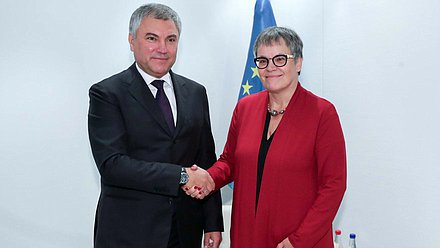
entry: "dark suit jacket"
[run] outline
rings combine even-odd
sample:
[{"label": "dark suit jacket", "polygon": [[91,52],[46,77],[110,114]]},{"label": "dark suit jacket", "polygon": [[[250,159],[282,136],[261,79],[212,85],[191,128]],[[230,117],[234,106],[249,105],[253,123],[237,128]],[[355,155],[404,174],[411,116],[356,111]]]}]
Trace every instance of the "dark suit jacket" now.
[{"label": "dark suit jacket", "polygon": [[213,137],[211,131],[208,104],[205,88],[193,81],[171,72],[177,105],[177,121],[175,133],[171,134],[150,90],[134,65],[122,72],[93,85],[89,92],[90,102],[88,124],[90,141],[94,158],[101,176],[101,192],[97,208],[95,224],[95,247],[110,248],[114,247],[153,248],[166,247],[169,238],[173,209],[177,208],[178,229],[182,247],[194,248],[200,246],[203,231],[223,231],[223,222],[221,210],[221,197],[219,193],[214,194],[202,201],[187,196],[179,187],[181,166],[188,167],[195,164],[206,169],[216,161]]}]

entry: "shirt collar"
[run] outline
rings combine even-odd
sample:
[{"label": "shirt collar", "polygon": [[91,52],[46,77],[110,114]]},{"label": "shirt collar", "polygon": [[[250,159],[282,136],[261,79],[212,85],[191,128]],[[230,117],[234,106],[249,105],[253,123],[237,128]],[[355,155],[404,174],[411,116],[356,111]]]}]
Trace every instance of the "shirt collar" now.
[{"label": "shirt collar", "polygon": [[173,86],[171,82],[171,76],[169,72],[164,75],[163,77],[159,78],[154,77],[148,74],[139,67],[137,63],[136,62],[136,67],[139,72],[144,80],[147,84],[148,85],[149,85],[155,80],[162,80],[172,88],[173,88]]}]

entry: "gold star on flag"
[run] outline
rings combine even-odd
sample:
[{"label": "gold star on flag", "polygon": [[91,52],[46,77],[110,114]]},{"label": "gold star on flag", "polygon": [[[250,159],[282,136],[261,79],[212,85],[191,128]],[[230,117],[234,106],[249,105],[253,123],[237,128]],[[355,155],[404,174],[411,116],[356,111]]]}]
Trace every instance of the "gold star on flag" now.
[{"label": "gold star on flag", "polygon": [[260,77],[259,76],[258,69],[255,67],[251,67],[251,69],[253,72],[252,78],[254,78],[256,75],[259,79]]},{"label": "gold star on flag", "polygon": [[250,88],[254,87],[251,85],[250,86],[247,80],[245,85],[242,85],[243,89],[243,93],[242,95],[248,94],[249,96],[250,94],[250,90],[249,92]]}]

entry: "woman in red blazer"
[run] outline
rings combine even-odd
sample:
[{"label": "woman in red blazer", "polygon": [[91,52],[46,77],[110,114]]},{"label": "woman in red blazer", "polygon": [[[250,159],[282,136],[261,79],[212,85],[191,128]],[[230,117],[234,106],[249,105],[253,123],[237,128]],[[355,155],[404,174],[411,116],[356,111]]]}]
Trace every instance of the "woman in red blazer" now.
[{"label": "woman in red blazer", "polygon": [[[216,190],[234,180],[231,235],[231,247],[276,248],[286,247],[305,248],[333,248],[332,222],[338,210],[346,188],[346,157],[343,133],[335,107],[329,102],[304,89],[297,80],[302,64],[302,42],[298,35],[292,30],[280,27],[271,27],[262,32],[254,44],[255,63],[258,68],[260,78],[266,90],[246,97],[239,101],[234,111],[224,151],[217,162],[208,171],[215,182]],[[202,198],[204,193],[197,192],[198,198]]]}]

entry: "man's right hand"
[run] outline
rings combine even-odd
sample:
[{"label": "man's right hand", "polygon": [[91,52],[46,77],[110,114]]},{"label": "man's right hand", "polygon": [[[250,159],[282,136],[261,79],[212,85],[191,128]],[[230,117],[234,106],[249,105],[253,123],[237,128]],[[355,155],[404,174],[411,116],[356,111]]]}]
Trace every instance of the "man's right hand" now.
[{"label": "man's right hand", "polygon": [[185,168],[185,169],[189,176],[189,180],[187,184],[183,185],[182,188],[186,194],[198,199],[202,199],[210,193],[215,189],[215,184],[213,180],[207,171],[201,168],[194,164],[191,168]]}]

